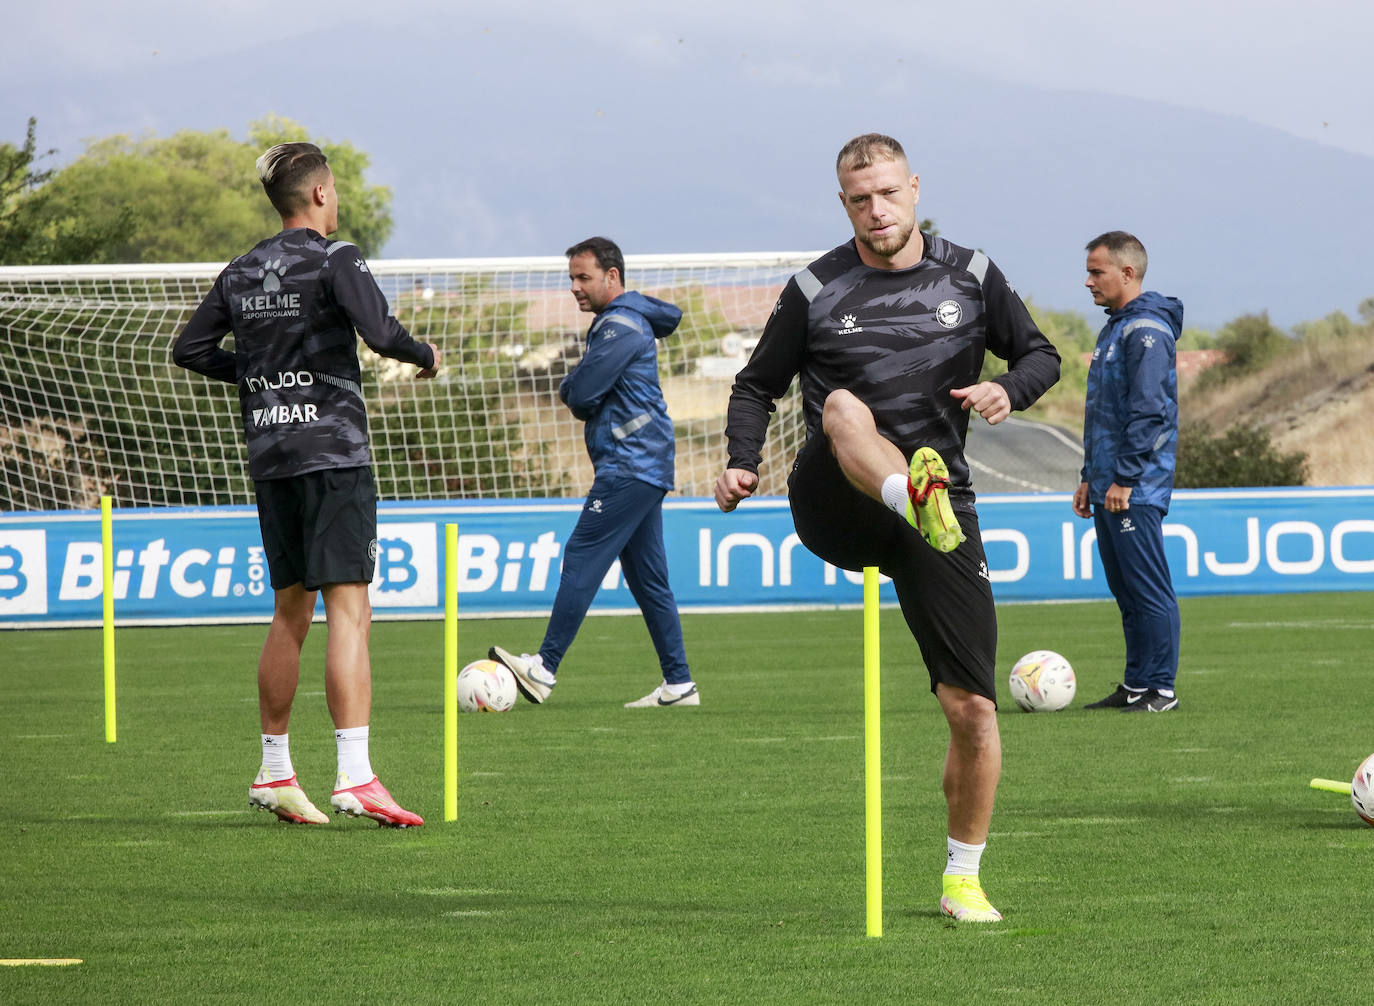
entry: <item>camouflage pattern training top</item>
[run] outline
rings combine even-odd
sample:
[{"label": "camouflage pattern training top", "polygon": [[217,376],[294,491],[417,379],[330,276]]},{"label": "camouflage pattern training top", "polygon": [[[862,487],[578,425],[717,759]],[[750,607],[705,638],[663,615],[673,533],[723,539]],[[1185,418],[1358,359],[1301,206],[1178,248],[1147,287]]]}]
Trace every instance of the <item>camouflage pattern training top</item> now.
[{"label": "camouflage pattern training top", "polygon": [[919,446],[932,446],[941,453],[950,470],[952,495],[972,497],[969,469],[963,453],[969,415],[949,390],[977,384],[987,350],[1009,362],[1008,372],[994,379],[1006,390],[1013,411],[1028,408],[1059,378],[1059,356],[998,268],[985,254],[952,244],[943,238],[925,235],[922,261],[908,269],[886,270],[864,265],[852,240],[832,250],[789,279],[750,360],[737,376],[730,399],[726,431],[730,467],[757,472],[770,413],[799,373],[808,440],[820,433],[822,406],[832,390],[847,389],[872,409],[878,431],[910,458]]},{"label": "camouflage pattern training top", "polygon": [[[389,312],[388,303],[356,247],[346,242],[330,240],[308,228],[291,228],[265,240],[226,266],[176,341],[172,355],[177,364],[211,378],[237,384],[249,459],[249,476],[255,481],[285,478],[320,470],[370,465],[367,419],[360,383],[357,336],[380,355],[425,368],[433,366],[433,352],[427,344],[416,342]],[[219,342],[232,330],[235,351],[222,349]]]}]

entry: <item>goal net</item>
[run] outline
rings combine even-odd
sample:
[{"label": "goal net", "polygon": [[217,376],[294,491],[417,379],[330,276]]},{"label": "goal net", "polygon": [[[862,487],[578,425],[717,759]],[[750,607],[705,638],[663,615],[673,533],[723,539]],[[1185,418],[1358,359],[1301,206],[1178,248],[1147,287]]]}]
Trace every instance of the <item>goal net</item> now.
[{"label": "goal net", "polygon": [[[220,265],[0,267],[0,510],[91,509],[105,493],[119,506],[202,506],[252,502],[235,387],[187,372],[171,363],[171,344],[218,274]],[[579,313],[567,288],[565,258],[379,261],[369,264],[397,317],[415,338],[441,346],[441,375],[433,381],[414,381],[414,368],[378,357],[359,344],[378,491],[384,499],[433,499],[581,497],[592,480],[580,424],[558,400],[557,385],[580,357],[590,316]],[[708,497],[726,459],[723,435],[728,394],[788,278],[818,253],[628,256],[626,269],[630,287],[678,304],[685,314],[677,335],[659,344],[661,381],[677,437],[676,494]],[[762,494],[784,494],[787,469],[805,434],[795,383],[773,418],[761,473]]]}]

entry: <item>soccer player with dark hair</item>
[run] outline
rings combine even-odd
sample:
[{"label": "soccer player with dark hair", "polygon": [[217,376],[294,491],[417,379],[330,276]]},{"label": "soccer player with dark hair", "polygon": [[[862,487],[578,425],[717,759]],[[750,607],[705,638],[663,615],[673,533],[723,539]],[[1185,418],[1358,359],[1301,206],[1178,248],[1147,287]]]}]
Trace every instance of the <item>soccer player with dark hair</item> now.
[{"label": "soccer player with dark hair", "polygon": [[[423,825],[423,818],[400,807],[371,770],[368,741],[371,700],[369,583],[374,575],[376,551],[376,502],[357,348],[358,334],[376,353],[419,367],[418,378],[434,377],[440,361],[434,345],[416,342],[389,312],[387,302],[355,245],[326,239],[338,227],[338,196],[325,155],[313,143],[276,144],[257,160],[258,177],[282,221],[282,230],[228,264],[177,339],[172,354],[177,365],[237,386],[264,547],[274,594],[274,615],[257,667],[263,764],[249,791],[249,803],[295,823],[328,823],[300,787],[289,754],[288,725],[298,681],[301,649],[311,624],[318,591],[323,594],[328,630],[325,669],[326,700],[336,729],[338,770],[330,803],[335,812],[369,817],[388,827]],[[232,353],[219,344],[232,331]]]},{"label": "soccer player with dark hair", "polygon": [[[855,237],[815,261],[788,281],[748,364],[739,372],[730,398],[726,432],[729,460],[715,487],[716,502],[727,513],[754,492],[770,413],[798,374],[808,435],[787,482],[794,523],[802,544],[825,561],[850,571],[874,565],[891,579],[950,729],[943,784],[948,807],[947,857],[940,910],[958,920],[1000,921],[978,880],[1002,761],[996,714],[996,615],[964,449],[970,410],[992,425],[1033,404],[1058,378],[1060,360],[1000,271],[985,254],[918,231],[915,210],[920,188],[900,144],[889,136],[866,134],[847,142],[836,161],[841,198]],[[1009,362],[1009,371],[991,381],[979,381],[986,350]]]},{"label": "soccer player with dark hair", "polygon": [[575,417],[585,423],[584,440],[594,468],[594,479],[576,525],[566,545],[560,581],[543,641],[536,653],[516,655],[499,646],[490,647],[490,657],[511,669],[523,697],[537,705],[547,700],[557,680],[556,675],[603,580],[617,558],[655,647],[664,678],[647,696],[625,704],[627,708],[697,707],[701,699],[687,664],[678,610],[670,587],[662,524],[662,500],[674,484],[675,434],[658,381],[657,342],[675,332],[683,313],[675,305],[626,289],[624,260],[618,245],[605,237],[593,237],[567,248],[571,291],[581,311],[596,315],[588,330],[585,355],[560,384],[559,395]]},{"label": "soccer player with dark hair", "polygon": [[1072,503],[1074,514],[1095,521],[1097,544],[1107,583],[1120,608],[1125,642],[1124,680],[1108,695],[1084,708],[1144,712],[1169,712],[1180,708],[1175,683],[1180,651],[1180,614],[1165,551],[1162,524],[1171,500],[1178,438],[1176,343],[1182,331],[1183,306],[1179,299],[1141,290],[1149,259],[1139,239],[1123,231],[1110,231],[1087,243],[1086,284],[1095,302],[1109,317],[1098,336],[1088,373],[1084,430],[1084,466]]}]

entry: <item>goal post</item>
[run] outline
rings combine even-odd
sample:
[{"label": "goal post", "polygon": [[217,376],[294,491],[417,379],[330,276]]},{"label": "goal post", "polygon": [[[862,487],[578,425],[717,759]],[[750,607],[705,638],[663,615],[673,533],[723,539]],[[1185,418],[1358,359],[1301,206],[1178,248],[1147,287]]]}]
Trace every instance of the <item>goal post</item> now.
[{"label": "goal post", "polygon": [[[0,267],[0,510],[94,509],[107,493],[118,506],[210,506],[252,502],[235,387],[184,371],[170,360],[173,341],[222,268],[220,263],[128,266]],[[443,355],[439,378],[415,381],[413,368],[377,356],[359,343],[378,491],[384,500],[578,498],[592,480],[580,424],[557,399],[558,383],[581,356],[589,316],[580,313],[569,291],[564,257],[538,258],[374,261],[368,264],[398,319],[417,340],[436,342]],[[708,496],[726,459],[723,434],[729,390],[789,277],[819,253],[627,255],[627,287],[676,303],[685,313],[677,334],[659,344],[660,377],[677,436],[677,495]],[[795,385],[773,416],[762,472],[762,494],[783,495],[788,467],[805,434]]]}]

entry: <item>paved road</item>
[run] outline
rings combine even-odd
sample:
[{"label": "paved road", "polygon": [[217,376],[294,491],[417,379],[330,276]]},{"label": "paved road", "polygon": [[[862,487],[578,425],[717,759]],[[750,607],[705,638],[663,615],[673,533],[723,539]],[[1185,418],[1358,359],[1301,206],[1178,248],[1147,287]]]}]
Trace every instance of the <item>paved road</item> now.
[{"label": "paved road", "polygon": [[971,467],[973,488],[977,494],[1006,493],[1073,492],[1078,486],[1083,457],[1080,440],[1072,433],[1057,427],[1013,417],[996,426],[990,426],[975,417],[970,423],[965,455]]}]

